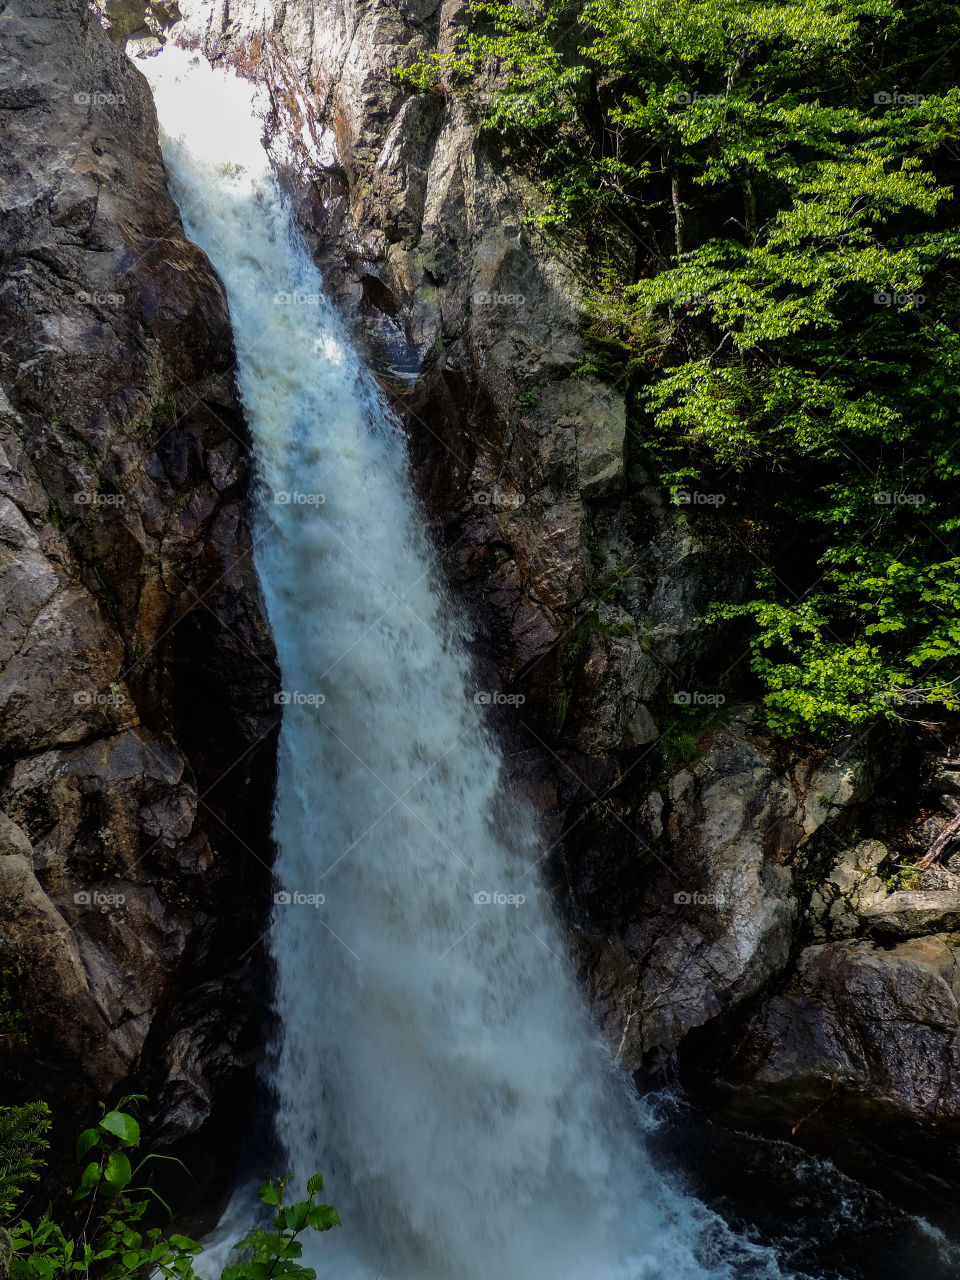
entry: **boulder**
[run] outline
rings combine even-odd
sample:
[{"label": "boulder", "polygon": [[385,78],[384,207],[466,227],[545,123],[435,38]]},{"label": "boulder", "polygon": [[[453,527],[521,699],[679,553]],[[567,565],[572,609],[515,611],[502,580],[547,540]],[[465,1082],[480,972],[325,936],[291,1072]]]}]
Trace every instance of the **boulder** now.
[{"label": "boulder", "polygon": [[839,941],[810,947],[802,951],[787,989],[767,1000],[751,1020],[738,1055],[739,1065],[756,1080],[787,1085],[836,1074],[841,1084],[917,1120],[960,1121],[960,967],[955,935],[941,934],[883,945],[868,941]]}]

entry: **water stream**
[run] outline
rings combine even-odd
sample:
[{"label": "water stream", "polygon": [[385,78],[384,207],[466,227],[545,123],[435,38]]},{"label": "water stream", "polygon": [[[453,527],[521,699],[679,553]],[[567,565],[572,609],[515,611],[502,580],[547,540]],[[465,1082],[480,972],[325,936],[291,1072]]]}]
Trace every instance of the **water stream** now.
[{"label": "water stream", "polygon": [[612,1067],[576,988],[551,911],[531,873],[541,855],[534,823],[503,786],[501,765],[465,654],[462,624],[444,595],[409,479],[402,436],[355,354],[297,233],[262,146],[255,89],[170,45],[141,64],[154,89],[171,185],[190,235],[210,256],[226,287],[236,342],[239,383],[256,458],[256,561],[281,664],[284,698],[275,822],[278,885],[269,940],[277,970],[276,1010],[282,1033],[273,1085],[278,1100],[277,1129],[296,1182],[321,1169],[345,1226],[314,1241],[308,1257],[321,1276],[349,1280],[682,1280],[780,1276],[770,1251],[730,1235],[716,1218],[663,1179],[645,1153],[642,1109]]}]

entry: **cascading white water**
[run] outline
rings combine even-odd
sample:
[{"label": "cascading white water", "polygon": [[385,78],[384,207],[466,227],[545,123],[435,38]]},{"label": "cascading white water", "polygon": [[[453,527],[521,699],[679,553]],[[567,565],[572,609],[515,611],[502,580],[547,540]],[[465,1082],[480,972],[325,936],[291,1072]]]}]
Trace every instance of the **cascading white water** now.
[{"label": "cascading white water", "polygon": [[638,1113],[617,1080],[575,987],[548,907],[527,872],[538,856],[529,820],[502,791],[498,755],[484,727],[458,628],[434,578],[430,546],[409,487],[402,438],[356,358],[297,234],[266,158],[251,87],[170,46],[141,64],[154,88],[172,186],[192,238],[208,252],[226,287],[237,347],[239,383],[253,438],[258,472],[257,563],[289,700],[284,709],[275,826],[280,892],[270,934],[282,1037],[276,1076],[277,1124],[297,1184],[319,1168],[346,1225],[309,1244],[309,1260],[325,1278],[405,1280],[684,1280],[747,1275],[780,1275],[765,1253],[740,1242],[738,1259],[704,1261],[704,1212],[664,1184],[644,1159]]}]

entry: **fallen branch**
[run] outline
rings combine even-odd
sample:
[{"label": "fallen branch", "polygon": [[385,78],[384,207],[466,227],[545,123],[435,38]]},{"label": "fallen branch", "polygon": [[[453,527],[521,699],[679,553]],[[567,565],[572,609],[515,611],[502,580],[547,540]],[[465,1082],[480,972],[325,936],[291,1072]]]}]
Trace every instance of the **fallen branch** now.
[{"label": "fallen branch", "polygon": [[834,1072],[832,1076],[832,1086],[830,1092],[814,1106],[812,1110],[799,1120],[793,1127],[791,1131],[791,1136],[795,1136],[801,1126],[815,1116],[837,1092],[839,1082],[838,1073]]},{"label": "fallen branch", "polygon": [[934,863],[941,860],[947,852],[952,852],[952,846],[960,843],[960,813],[950,821],[931,846],[928,852],[918,864],[919,868],[924,870],[928,868]]}]

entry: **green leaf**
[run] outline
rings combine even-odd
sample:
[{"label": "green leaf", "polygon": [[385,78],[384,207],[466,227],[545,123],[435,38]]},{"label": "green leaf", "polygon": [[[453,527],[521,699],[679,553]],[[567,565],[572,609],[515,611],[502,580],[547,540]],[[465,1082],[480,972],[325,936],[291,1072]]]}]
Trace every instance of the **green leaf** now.
[{"label": "green leaf", "polygon": [[89,1152],[97,1146],[98,1146],[101,1140],[101,1135],[98,1129],[92,1128],[88,1128],[81,1133],[77,1141],[76,1156],[77,1162],[81,1163]]},{"label": "green leaf", "polygon": [[101,1170],[98,1162],[94,1161],[88,1164],[83,1171],[79,1185],[73,1196],[74,1201],[79,1201],[90,1195],[100,1180]]},{"label": "green leaf", "polygon": [[132,1176],[131,1166],[128,1158],[123,1151],[115,1151],[110,1153],[104,1169],[103,1178],[106,1190],[111,1194],[118,1194],[126,1188]]},{"label": "green leaf", "polygon": [[180,1234],[174,1233],[169,1238],[169,1242],[172,1247],[184,1252],[198,1252],[202,1247],[198,1242],[190,1238]]},{"label": "green leaf", "polygon": [[260,1189],[259,1195],[262,1202],[269,1205],[280,1205],[282,1197],[282,1183],[271,1180]]},{"label": "green leaf", "polygon": [[323,1174],[316,1173],[308,1179],[307,1186],[307,1191],[310,1196],[316,1195],[323,1188],[324,1182]]},{"label": "green leaf", "polygon": [[310,1206],[307,1201],[296,1202],[281,1210],[279,1216],[282,1221],[281,1225],[290,1230],[297,1231],[302,1231],[307,1224]]},{"label": "green leaf", "polygon": [[278,1274],[272,1263],[248,1262],[243,1262],[229,1266],[223,1270],[221,1280],[276,1280]]},{"label": "green leaf", "polygon": [[319,1231],[325,1231],[342,1224],[336,1209],[329,1205],[315,1205],[310,1210],[308,1216],[308,1225],[313,1229]]},{"label": "green leaf", "polygon": [[128,1114],[120,1111],[111,1111],[102,1117],[99,1123],[100,1128],[118,1138],[124,1147],[132,1147],[138,1145],[140,1140],[140,1129],[136,1120]]}]

